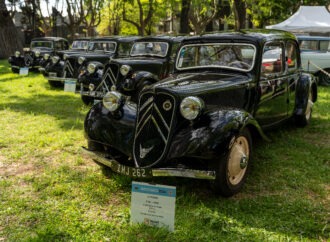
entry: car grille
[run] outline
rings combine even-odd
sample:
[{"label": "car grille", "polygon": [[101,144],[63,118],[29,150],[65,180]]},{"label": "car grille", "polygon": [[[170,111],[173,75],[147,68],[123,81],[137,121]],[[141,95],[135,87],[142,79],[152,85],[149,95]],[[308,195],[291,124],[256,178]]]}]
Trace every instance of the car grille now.
[{"label": "car grille", "polygon": [[114,85],[116,86],[117,81],[119,74],[119,66],[116,64],[110,64],[106,70],[105,71],[103,75],[103,82],[105,82],[105,84],[109,85],[109,89]]},{"label": "car grille", "polygon": [[161,92],[157,93],[148,92],[141,94],[139,102],[138,113],[134,140],[133,153],[134,159],[137,166],[142,167],[154,166],[161,162],[166,156],[167,150],[173,127],[175,117],[174,116],[176,109],[176,101],[174,97],[167,93]]},{"label": "car grille", "polygon": [[25,54],[24,58],[24,62],[26,66],[30,66],[33,62],[33,56],[29,53],[30,54]]},{"label": "car grille", "polygon": [[69,59],[67,60],[66,60],[64,68],[65,73],[65,77],[78,77],[78,64],[76,60],[74,59]]}]

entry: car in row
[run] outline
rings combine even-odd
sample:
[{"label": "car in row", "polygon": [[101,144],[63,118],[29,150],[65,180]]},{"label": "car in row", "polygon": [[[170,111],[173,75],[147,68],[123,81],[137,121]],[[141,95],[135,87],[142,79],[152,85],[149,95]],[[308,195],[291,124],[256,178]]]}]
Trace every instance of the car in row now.
[{"label": "car in row", "polygon": [[128,51],[128,55],[124,56],[114,56],[104,65],[95,61],[90,62],[82,68],[78,78],[78,82],[81,86],[81,97],[85,104],[94,103],[95,100],[101,100],[106,93],[111,90],[117,90],[127,96],[131,96],[132,100],[137,101],[138,94],[143,88],[169,76],[173,71],[176,52],[183,38],[184,37],[162,36],[156,36],[152,37],[146,37],[137,39]]},{"label": "car in row", "polygon": [[[139,66],[134,58],[135,50],[131,51],[133,61],[120,59],[109,62],[109,79],[111,83],[101,102],[94,103],[85,117],[84,128],[87,145],[82,150],[95,161],[116,172],[137,179],[164,176],[173,176],[209,180],[215,192],[228,197],[240,192],[245,184],[253,162],[252,150],[257,138],[270,141],[265,132],[291,120],[298,126],[304,127],[310,122],[312,115],[312,108],[317,99],[316,77],[302,69],[299,44],[295,36],[288,32],[276,30],[243,30],[237,32],[205,34],[181,39],[173,63],[173,67],[160,72],[165,78],[159,77],[156,82],[147,83],[142,89],[134,89],[140,93],[135,96],[118,86],[119,74],[122,75],[124,86],[132,84],[131,78],[138,78],[138,74],[127,77],[131,70],[137,71]],[[150,46],[148,40],[140,44],[145,48]],[[141,63],[151,65],[146,57]]]},{"label": "car in row", "polygon": [[45,62],[43,62],[43,55],[49,56],[54,55],[59,51],[68,50],[69,48],[69,43],[66,39],[59,37],[41,37],[32,39],[31,43],[29,48],[24,48],[22,54],[20,51],[16,51],[14,55],[9,57],[8,61],[11,67],[13,73],[19,73],[20,68],[28,68],[32,71],[38,71],[42,64],[45,65]]}]

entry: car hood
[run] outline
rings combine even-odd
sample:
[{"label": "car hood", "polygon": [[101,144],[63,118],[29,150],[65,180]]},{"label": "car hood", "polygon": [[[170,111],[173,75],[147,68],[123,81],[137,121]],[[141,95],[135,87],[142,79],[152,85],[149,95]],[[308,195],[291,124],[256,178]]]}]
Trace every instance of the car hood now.
[{"label": "car hood", "polygon": [[251,81],[251,76],[245,74],[241,74],[213,73],[206,72],[204,73],[190,73],[174,75],[157,83],[150,87],[156,91],[162,90],[166,90],[170,92],[185,95],[199,95],[205,93],[210,93],[215,92],[220,89],[231,89],[236,87],[238,88],[246,84]]}]

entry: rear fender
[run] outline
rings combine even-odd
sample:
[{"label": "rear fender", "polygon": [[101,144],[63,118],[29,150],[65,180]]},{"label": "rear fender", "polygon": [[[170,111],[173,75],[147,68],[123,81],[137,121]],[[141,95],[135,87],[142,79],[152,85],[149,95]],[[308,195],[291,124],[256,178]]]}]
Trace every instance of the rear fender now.
[{"label": "rear fender", "polygon": [[307,106],[308,98],[310,90],[312,91],[312,96],[313,94],[312,100],[314,103],[317,99],[317,89],[316,80],[314,76],[310,74],[304,73],[300,78],[297,83],[295,99],[295,105],[294,114],[297,115],[303,115],[305,112]]}]

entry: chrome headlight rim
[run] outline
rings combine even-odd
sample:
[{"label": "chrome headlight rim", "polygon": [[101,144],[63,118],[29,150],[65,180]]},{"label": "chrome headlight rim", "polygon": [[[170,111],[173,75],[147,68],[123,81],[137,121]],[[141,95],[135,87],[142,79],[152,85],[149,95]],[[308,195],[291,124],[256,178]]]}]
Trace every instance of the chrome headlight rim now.
[{"label": "chrome headlight rim", "polygon": [[46,53],[47,54],[44,54],[43,58],[46,60],[48,60],[50,56],[50,55]]},{"label": "chrome headlight rim", "polygon": [[90,63],[89,65],[88,63],[87,70],[90,74],[91,74],[95,73],[96,69],[96,64],[92,63]]},{"label": "chrome headlight rim", "polygon": [[81,56],[79,57],[78,58],[78,63],[81,65],[85,62],[86,58]]},{"label": "chrome headlight rim", "polygon": [[59,61],[61,59],[57,56],[53,56],[51,59],[53,64],[57,64]]},{"label": "chrome headlight rim", "polygon": [[120,67],[120,71],[121,75],[126,76],[132,69],[132,67],[128,65],[123,65]]},{"label": "chrome headlight rim", "polygon": [[19,57],[20,55],[20,51],[15,51],[15,57]]},{"label": "chrome headlight rim", "polygon": [[188,96],[183,99],[180,104],[180,112],[183,117],[188,120],[193,120],[200,116],[204,107],[204,102],[199,97],[193,96]]},{"label": "chrome headlight rim", "polygon": [[103,106],[108,110],[111,112],[113,112],[117,111],[120,107],[123,101],[123,95],[120,93],[116,91],[110,91],[105,94],[102,101],[103,101]]},{"label": "chrome headlight rim", "polygon": [[35,55],[36,57],[40,57],[41,52],[39,51],[35,51]]}]

